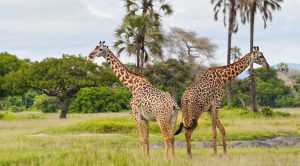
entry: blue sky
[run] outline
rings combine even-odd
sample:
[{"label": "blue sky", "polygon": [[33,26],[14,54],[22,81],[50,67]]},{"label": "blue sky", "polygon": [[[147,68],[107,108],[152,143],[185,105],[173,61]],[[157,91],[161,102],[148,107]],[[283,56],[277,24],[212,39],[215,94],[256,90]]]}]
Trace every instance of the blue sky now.
[{"label": "blue sky", "polygon": [[[123,7],[123,1],[119,0],[28,0],[24,1],[20,0],[0,0],[0,52],[7,51],[16,55],[21,58],[29,58],[33,60],[41,60],[47,57],[60,57],[63,53],[87,55],[100,40],[105,40],[110,46],[115,39],[114,31],[120,23],[125,11]],[[273,21],[269,22],[266,29],[263,28],[263,24],[259,15],[256,16],[255,35],[255,45],[258,45],[271,65],[281,62],[292,63],[300,63],[300,1],[298,0],[286,0],[282,5],[282,10],[273,13]],[[204,1],[194,0],[185,1],[179,0],[170,0],[175,12],[172,16],[167,17],[163,19],[164,29],[168,30],[170,26],[175,26],[195,31],[201,36],[206,37],[218,45],[215,59],[218,63],[225,64],[226,47],[227,43],[226,35],[227,30],[224,26],[222,20],[222,15],[218,22],[214,21],[213,16],[213,10],[209,0]],[[233,46],[239,46],[245,55],[249,50],[249,24],[244,25],[240,24],[238,33],[233,36]],[[122,54],[121,61],[125,62],[134,61]]]}]

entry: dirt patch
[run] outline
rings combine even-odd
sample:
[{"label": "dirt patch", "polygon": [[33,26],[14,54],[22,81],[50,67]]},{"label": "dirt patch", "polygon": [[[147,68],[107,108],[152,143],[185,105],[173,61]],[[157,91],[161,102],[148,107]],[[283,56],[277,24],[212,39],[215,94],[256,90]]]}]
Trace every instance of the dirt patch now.
[{"label": "dirt patch", "polygon": [[[300,136],[279,136],[281,137],[267,138],[263,139],[245,140],[239,140],[227,141],[228,147],[300,147]],[[212,147],[212,145],[211,141],[201,141],[194,143],[194,145],[193,146],[197,148],[206,147]],[[186,145],[185,141],[175,141],[175,146],[178,147],[185,147]],[[157,147],[163,147],[165,143],[159,142],[158,143],[154,143],[150,144],[150,147],[156,148]],[[217,146],[221,146],[223,145],[219,145]]]}]

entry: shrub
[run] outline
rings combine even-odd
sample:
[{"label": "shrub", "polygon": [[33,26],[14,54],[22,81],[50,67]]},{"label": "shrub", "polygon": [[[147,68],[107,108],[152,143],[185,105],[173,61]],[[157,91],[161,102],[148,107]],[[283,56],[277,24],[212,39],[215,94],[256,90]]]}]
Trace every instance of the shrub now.
[{"label": "shrub", "polygon": [[290,115],[291,114],[287,112],[283,112],[279,111],[275,112],[269,107],[263,107],[261,111],[262,115],[266,117],[276,116],[285,117],[289,117]]},{"label": "shrub", "polygon": [[25,110],[25,108],[23,106],[22,100],[21,96],[9,96],[7,97],[6,97],[1,100],[0,101],[0,110],[10,111],[15,112],[20,112]]},{"label": "shrub", "polygon": [[265,116],[268,117],[269,116],[273,116],[274,115],[274,111],[269,107],[264,107],[261,109],[261,113]]},{"label": "shrub", "polygon": [[279,97],[275,100],[275,104],[279,107],[289,107],[294,105],[294,99],[292,97],[288,96],[281,96]]},{"label": "shrub", "polygon": [[35,96],[34,101],[32,108],[36,110],[39,110],[45,113],[56,112],[59,108],[59,103],[55,97],[50,97],[43,94],[44,95],[39,95]]},{"label": "shrub", "polygon": [[129,109],[128,104],[131,97],[131,93],[126,89],[113,89],[105,87],[91,87],[87,88],[82,88],[77,94],[75,98],[72,102],[69,108],[70,113],[71,112],[86,113],[109,112],[119,112],[123,110]]}]

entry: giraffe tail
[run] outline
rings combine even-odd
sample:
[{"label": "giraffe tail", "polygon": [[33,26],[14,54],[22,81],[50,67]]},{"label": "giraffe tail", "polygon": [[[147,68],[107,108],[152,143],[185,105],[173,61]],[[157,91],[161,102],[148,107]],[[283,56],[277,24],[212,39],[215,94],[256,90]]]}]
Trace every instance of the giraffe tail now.
[{"label": "giraffe tail", "polygon": [[177,135],[181,133],[184,126],[183,122],[181,122],[178,129],[177,130],[174,135]]},{"label": "giraffe tail", "polygon": [[175,133],[174,135],[177,135],[181,133],[183,128],[185,128],[187,130],[191,130],[196,128],[197,126],[197,120],[193,119],[191,125],[192,126],[184,126],[183,122],[180,123],[179,127]]}]

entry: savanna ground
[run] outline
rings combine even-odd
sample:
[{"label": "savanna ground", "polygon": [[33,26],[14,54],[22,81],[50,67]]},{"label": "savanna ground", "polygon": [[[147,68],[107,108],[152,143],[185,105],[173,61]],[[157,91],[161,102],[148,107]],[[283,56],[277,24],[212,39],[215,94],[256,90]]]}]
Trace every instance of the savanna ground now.
[{"label": "savanna ground", "polygon": [[[228,155],[223,155],[221,147],[219,147],[217,156],[214,156],[211,148],[198,148],[192,147],[193,159],[190,160],[186,158],[186,152],[185,148],[176,148],[176,155],[175,159],[170,158],[164,161],[164,152],[163,148],[151,148],[149,157],[142,156],[140,152],[139,140],[134,122],[129,112],[119,113],[83,114],[69,114],[68,119],[62,120],[58,119],[58,114],[46,114],[35,112],[26,112],[22,113],[0,113],[0,165],[40,165],[44,166],[51,165],[123,165],[199,165],[222,166],[226,165],[239,166],[247,165],[272,166],[276,165],[281,166],[300,165],[300,147],[255,148],[250,147],[246,148],[228,148]],[[246,113],[240,110],[220,110],[220,118],[226,128],[228,140],[242,140],[280,136],[300,136],[300,108],[293,108],[291,109],[279,109],[283,112],[288,112],[292,115],[288,117],[277,116],[271,117],[266,117],[252,113]],[[211,140],[211,131],[210,120],[206,112],[200,119],[197,129],[192,136],[194,142],[201,140]],[[151,122],[150,143],[161,142],[163,139],[155,122]],[[184,133],[176,136],[176,140],[184,140]],[[181,122],[181,114],[177,119]]]}]

